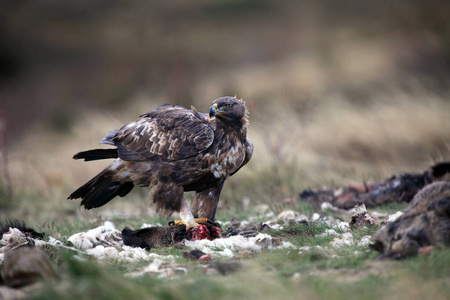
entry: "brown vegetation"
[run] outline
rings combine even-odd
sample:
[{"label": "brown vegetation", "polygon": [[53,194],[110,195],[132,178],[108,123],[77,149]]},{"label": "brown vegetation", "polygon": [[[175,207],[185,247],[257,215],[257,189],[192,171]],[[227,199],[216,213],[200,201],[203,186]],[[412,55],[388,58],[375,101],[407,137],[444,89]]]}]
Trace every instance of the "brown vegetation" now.
[{"label": "brown vegetation", "polygon": [[[199,111],[206,112],[211,101],[221,95],[236,95],[247,102],[250,112],[249,138],[254,142],[255,152],[251,163],[227,183],[220,203],[225,207],[243,207],[250,199],[250,204],[264,202],[279,210],[280,201],[294,197],[304,188],[345,185],[352,181],[376,181],[401,172],[419,172],[434,162],[449,158],[450,123],[446,122],[450,105],[448,101],[448,27],[444,3],[398,3],[391,5],[375,2],[362,3],[350,1],[349,6],[328,1],[322,3],[289,1],[283,4],[255,1],[233,1],[229,4],[197,1],[192,6],[184,3],[149,3],[142,1],[125,6],[99,3],[60,5],[50,0],[32,4],[10,2],[1,13],[2,30],[0,55],[10,65],[10,72],[3,73],[1,104],[5,116],[8,135],[8,160],[1,163],[2,170],[0,192],[5,203],[10,189],[19,199],[7,203],[14,208],[6,213],[44,221],[76,214],[74,203],[65,201],[68,193],[106,165],[96,162],[81,165],[71,159],[74,151],[94,146],[110,130],[135,119],[144,112],[165,103],[195,105]],[[145,216],[149,202],[143,194],[135,194],[127,201],[113,201],[112,210],[130,211],[134,208]],[[47,216],[36,215],[35,211],[45,211]],[[108,213],[108,208],[97,213]]]}]

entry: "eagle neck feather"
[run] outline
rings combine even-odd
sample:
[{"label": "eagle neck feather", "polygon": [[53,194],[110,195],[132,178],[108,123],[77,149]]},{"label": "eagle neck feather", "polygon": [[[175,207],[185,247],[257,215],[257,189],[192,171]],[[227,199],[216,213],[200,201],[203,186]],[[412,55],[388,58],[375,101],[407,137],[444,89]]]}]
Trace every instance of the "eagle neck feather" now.
[{"label": "eagle neck feather", "polygon": [[216,128],[216,130],[220,128],[228,128],[234,131],[240,136],[244,138],[246,138],[247,128],[249,124],[249,111],[245,103],[244,104],[245,113],[243,117],[237,120],[236,119],[232,120],[228,119],[223,120],[219,118],[215,118]]},{"label": "eagle neck feather", "polygon": [[216,119],[216,132],[220,132],[224,134],[230,131],[230,130],[235,132],[236,134],[242,138],[246,138],[248,120],[247,122],[246,118],[243,118],[235,122],[227,120],[228,121],[223,121],[219,119]]}]

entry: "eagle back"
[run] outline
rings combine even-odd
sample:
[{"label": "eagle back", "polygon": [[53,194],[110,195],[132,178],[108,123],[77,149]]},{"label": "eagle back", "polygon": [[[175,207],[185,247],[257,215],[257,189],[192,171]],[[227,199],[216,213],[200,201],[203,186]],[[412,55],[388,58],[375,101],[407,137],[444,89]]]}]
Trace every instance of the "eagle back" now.
[{"label": "eagle back", "polygon": [[189,110],[181,106],[167,104],[141,115],[142,118],[134,122],[129,123],[118,130],[111,131],[100,143],[116,145],[120,159],[131,161],[153,160],[158,158],[164,161],[171,161],[183,159],[200,153],[210,147],[214,139],[214,132],[210,124],[206,121],[204,117],[195,111]]}]

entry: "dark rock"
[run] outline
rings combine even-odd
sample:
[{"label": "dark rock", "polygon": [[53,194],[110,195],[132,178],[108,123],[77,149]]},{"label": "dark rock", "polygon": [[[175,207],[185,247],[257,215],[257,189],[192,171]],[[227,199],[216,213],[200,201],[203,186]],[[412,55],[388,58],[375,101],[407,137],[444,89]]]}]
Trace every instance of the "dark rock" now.
[{"label": "dark rock", "polygon": [[183,257],[191,259],[195,259],[198,260],[202,257],[206,255],[208,255],[202,251],[198,249],[193,249],[195,250],[188,251],[184,251],[183,253]]},{"label": "dark rock", "polygon": [[6,252],[4,256],[2,276],[5,284],[11,287],[19,287],[33,283],[41,279],[56,279],[58,277],[47,255],[40,248],[27,246],[23,246]]},{"label": "dark rock", "polygon": [[238,228],[239,228],[241,224],[240,220],[236,218],[232,218],[230,221],[230,223],[231,227]]},{"label": "dark rock", "polygon": [[440,178],[450,173],[450,162],[443,162],[437,164],[432,167],[432,176],[435,178]]},{"label": "dark rock", "polygon": [[371,247],[380,252],[385,256],[395,258],[401,258],[416,255],[422,248],[430,246],[450,246],[450,182],[437,182],[427,186],[418,193],[400,218],[380,229],[374,236],[374,243]]},{"label": "dark rock", "polygon": [[259,232],[269,230],[270,228],[267,224],[263,223],[259,223],[257,224],[252,222],[247,225],[243,226],[237,227],[232,226],[228,228],[225,234],[226,237],[234,236],[236,235],[240,235],[246,237],[253,237],[259,234]]},{"label": "dark rock", "polygon": [[384,203],[395,202],[410,202],[413,198],[415,194],[425,186],[433,182],[433,178],[428,171],[421,174],[403,174],[399,176],[394,176],[382,182],[355,184],[344,187],[331,189],[325,188],[316,190],[308,189],[302,192],[299,197],[300,201],[306,201],[318,207],[325,202],[330,202],[333,206],[344,209],[350,209],[359,204],[364,204],[368,207],[373,207]]}]

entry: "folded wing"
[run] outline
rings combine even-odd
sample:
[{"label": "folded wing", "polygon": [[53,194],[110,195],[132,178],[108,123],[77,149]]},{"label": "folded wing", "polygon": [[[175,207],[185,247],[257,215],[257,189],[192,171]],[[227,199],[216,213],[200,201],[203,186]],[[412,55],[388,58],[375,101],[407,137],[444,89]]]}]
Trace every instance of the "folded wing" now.
[{"label": "folded wing", "polygon": [[136,161],[160,159],[164,161],[171,161],[183,159],[192,156],[196,155],[210,147],[214,139],[214,131],[211,126],[203,116],[196,112],[177,105],[164,105],[145,114],[141,115],[142,118],[134,122],[128,124],[117,130],[112,131],[100,142],[104,144],[116,145],[119,158],[129,161]]}]

